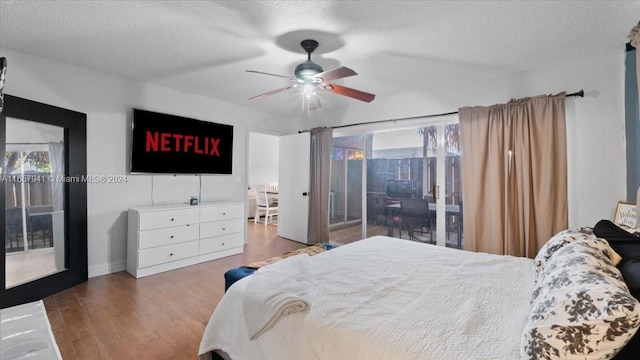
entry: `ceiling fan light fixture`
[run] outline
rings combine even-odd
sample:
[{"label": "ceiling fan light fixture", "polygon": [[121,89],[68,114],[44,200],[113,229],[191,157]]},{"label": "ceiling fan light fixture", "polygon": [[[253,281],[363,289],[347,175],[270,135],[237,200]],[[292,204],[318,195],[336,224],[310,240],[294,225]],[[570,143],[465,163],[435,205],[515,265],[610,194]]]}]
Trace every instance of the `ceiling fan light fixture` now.
[{"label": "ceiling fan light fixture", "polygon": [[307,83],[303,85],[302,90],[302,94],[305,99],[310,100],[311,98],[312,97],[316,95],[315,86],[309,83]]},{"label": "ceiling fan light fixture", "polygon": [[308,60],[296,66],[294,73],[296,77],[301,80],[304,80],[312,78],[315,75],[323,72],[323,68],[319,65],[310,60]]}]

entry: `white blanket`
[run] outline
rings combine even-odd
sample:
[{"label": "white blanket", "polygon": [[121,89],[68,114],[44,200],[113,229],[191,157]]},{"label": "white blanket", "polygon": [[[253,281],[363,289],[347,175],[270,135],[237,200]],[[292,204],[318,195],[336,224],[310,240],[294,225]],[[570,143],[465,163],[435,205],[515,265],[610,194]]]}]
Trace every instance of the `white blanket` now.
[{"label": "white blanket", "polygon": [[283,259],[273,264],[262,267],[250,277],[243,299],[244,317],[250,340],[254,340],[269,329],[282,317],[293,313],[307,310],[310,305],[311,290],[310,285],[310,259],[308,254],[300,254]]},{"label": "white blanket", "polygon": [[233,360],[286,359],[386,359],[390,360],[429,359],[465,360],[472,359],[518,359],[521,334],[530,308],[529,300],[533,287],[532,260],[528,259],[468,252],[386,237],[373,237],[334,249],[310,258],[313,305],[306,314],[296,313],[285,317],[255,340],[249,340],[243,314],[242,294],[250,283],[249,277],[236,282],[223,298],[209,321],[201,342],[199,354],[201,359],[209,359],[211,350],[223,350]]}]

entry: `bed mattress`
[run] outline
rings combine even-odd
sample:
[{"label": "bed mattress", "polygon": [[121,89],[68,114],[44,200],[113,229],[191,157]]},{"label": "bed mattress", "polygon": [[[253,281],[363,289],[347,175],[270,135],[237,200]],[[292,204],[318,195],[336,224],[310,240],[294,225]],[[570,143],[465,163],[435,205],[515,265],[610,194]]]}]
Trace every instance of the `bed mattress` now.
[{"label": "bed mattress", "polygon": [[222,351],[234,360],[285,359],[451,359],[519,359],[522,330],[530,310],[530,300],[533,287],[533,262],[529,259],[463,251],[387,237],[377,236],[349,244],[311,258],[311,310],[282,317],[276,325],[255,340],[249,340],[243,312],[243,293],[250,279],[244,278],[230,287],[211,317],[202,339],[199,353],[201,359],[211,359],[211,351]]}]

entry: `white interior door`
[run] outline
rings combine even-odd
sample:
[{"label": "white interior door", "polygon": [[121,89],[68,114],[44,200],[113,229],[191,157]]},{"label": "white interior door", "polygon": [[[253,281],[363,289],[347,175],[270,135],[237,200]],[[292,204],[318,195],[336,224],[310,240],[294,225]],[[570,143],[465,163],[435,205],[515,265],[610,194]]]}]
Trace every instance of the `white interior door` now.
[{"label": "white interior door", "polygon": [[308,237],[307,227],[308,221],[310,174],[310,133],[306,132],[298,134],[284,136],[280,137],[279,149],[278,206],[278,235],[285,238],[306,244]]}]

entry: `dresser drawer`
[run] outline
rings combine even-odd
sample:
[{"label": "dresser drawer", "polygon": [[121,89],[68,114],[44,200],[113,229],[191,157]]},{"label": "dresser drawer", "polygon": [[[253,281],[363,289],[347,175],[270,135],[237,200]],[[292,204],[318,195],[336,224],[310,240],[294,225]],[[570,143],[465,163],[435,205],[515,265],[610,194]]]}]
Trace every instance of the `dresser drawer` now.
[{"label": "dresser drawer", "polygon": [[127,249],[127,271],[135,277],[139,278],[243,252],[246,224],[244,203],[221,201],[192,206],[185,204],[179,204],[133,208],[128,210]]},{"label": "dresser drawer", "polygon": [[244,245],[244,233],[236,233],[234,234],[224,235],[200,240],[200,254],[205,254],[219,251],[232,248],[239,247]]},{"label": "dresser drawer", "polygon": [[198,241],[192,241],[183,243],[151,248],[138,251],[138,267],[142,268],[187,258],[197,256],[199,246]]},{"label": "dresser drawer", "polygon": [[212,206],[208,207],[204,207],[200,209],[200,221],[204,222],[209,221],[214,221],[228,219],[243,218],[244,214],[244,204],[230,204],[228,205]]},{"label": "dresser drawer", "polygon": [[238,232],[243,232],[245,224],[243,219],[231,219],[233,220],[228,220],[208,222],[200,224],[200,238],[205,238],[235,233]]},{"label": "dresser drawer", "polygon": [[177,226],[189,224],[194,224],[199,222],[199,209],[195,208],[189,208],[187,209],[180,209],[161,211],[141,212],[139,215],[139,230],[144,230],[162,228],[173,226]]},{"label": "dresser drawer", "polygon": [[188,241],[199,239],[199,224],[189,224],[180,226],[159,229],[140,231],[139,234],[139,249],[143,249],[152,247],[168,245]]}]

